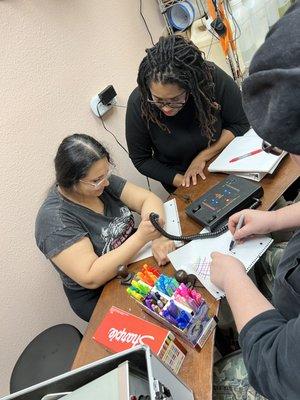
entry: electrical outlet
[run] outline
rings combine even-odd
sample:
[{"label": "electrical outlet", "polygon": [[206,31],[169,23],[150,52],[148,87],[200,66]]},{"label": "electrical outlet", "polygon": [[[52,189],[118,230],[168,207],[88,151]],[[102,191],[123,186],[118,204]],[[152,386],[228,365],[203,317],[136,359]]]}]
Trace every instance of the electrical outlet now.
[{"label": "electrical outlet", "polygon": [[100,100],[98,94],[91,99],[90,104],[91,108],[93,112],[97,117],[101,117],[108,111],[116,104],[116,98],[113,98],[109,104],[108,105],[104,105]]},{"label": "electrical outlet", "polygon": [[104,89],[97,95],[92,98],[90,103],[92,110],[96,116],[101,117],[110,109],[112,108],[112,106],[116,104],[116,97],[117,93],[112,85],[109,85]]}]

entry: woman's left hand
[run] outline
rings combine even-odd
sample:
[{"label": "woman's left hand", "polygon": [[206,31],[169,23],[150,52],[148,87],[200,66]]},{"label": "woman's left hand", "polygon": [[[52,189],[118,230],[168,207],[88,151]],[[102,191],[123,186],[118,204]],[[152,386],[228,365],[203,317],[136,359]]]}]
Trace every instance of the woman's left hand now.
[{"label": "woman's left hand", "polygon": [[167,254],[176,249],[174,242],[162,236],[161,237],[152,241],[152,253],[159,267],[160,266],[164,265],[169,262],[169,260]]},{"label": "woman's left hand", "polygon": [[206,179],[205,175],[203,171],[205,167],[206,163],[206,160],[200,155],[196,156],[185,173],[183,181],[182,186],[187,187],[189,187],[192,181],[193,186],[197,184],[197,175],[198,175],[204,180]]}]

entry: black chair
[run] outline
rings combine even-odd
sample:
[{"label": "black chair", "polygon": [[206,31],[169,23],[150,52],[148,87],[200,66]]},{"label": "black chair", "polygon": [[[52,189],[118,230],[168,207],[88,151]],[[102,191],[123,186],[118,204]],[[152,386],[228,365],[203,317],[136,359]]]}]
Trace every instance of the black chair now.
[{"label": "black chair", "polygon": [[51,327],[42,332],[31,341],[19,357],[12,372],[10,380],[10,394],[66,372],[70,370],[77,351],[82,338],[82,335],[78,329],[71,325],[67,324],[60,324]]}]

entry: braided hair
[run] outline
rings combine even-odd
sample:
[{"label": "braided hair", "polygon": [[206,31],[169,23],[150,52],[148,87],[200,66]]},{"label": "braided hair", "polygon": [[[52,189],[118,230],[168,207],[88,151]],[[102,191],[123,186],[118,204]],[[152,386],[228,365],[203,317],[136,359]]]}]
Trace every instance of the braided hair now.
[{"label": "braided hair", "polygon": [[151,95],[149,87],[152,81],[163,84],[176,84],[187,91],[193,98],[196,110],[196,118],[203,133],[210,141],[214,133],[215,111],[219,107],[214,100],[214,85],[212,75],[213,66],[211,66],[204,60],[203,53],[191,42],[178,35],[171,35],[167,37],[161,37],[156,45],[150,49],[146,49],[147,54],[142,61],[139,68],[137,81],[141,95],[141,111],[142,117],[146,119],[149,125],[150,121],[157,124],[162,129],[170,133],[169,129],[161,122],[160,117],[161,113],[159,109],[148,102],[147,100]]}]

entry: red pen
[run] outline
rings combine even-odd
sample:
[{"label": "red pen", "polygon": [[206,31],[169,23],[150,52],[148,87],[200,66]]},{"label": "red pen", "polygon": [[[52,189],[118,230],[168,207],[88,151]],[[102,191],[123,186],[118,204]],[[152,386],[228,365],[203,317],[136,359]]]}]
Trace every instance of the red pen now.
[{"label": "red pen", "polygon": [[237,161],[242,159],[259,153],[263,151],[261,148],[259,149],[257,149],[245,154],[234,158],[229,161],[230,163],[233,162]]}]

